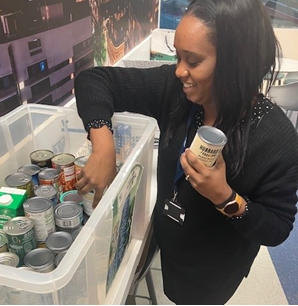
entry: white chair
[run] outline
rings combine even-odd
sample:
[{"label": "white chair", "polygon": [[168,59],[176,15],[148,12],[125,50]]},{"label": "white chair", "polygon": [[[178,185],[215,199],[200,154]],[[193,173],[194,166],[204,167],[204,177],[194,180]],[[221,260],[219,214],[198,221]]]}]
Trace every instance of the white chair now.
[{"label": "white chair", "polygon": [[[268,95],[275,103],[283,109],[284,109],[286,114],[290,119],[294,111],[297,112],[298,110],[298,79],[297,82],[295,82],[283,85],[279,85],[271,86],[270,91],[269,89]],[[298,129],[298,115],[296,118],[296,122],[295,127],[297,131]]]},{"label": "white chair", "polygon": [[296,72],[288,72],[283,81],[283,84],[289,84],[294,82],[298,82],[298,71]]}]

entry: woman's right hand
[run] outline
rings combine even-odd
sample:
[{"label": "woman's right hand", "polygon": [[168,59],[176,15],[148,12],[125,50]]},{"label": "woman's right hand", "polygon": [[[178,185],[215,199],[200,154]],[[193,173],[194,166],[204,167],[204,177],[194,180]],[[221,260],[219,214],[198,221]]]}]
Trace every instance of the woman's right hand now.
[{"label": "woman's right hand", "polygon": [[92,145],[92,152],[85,166],[81,170],[77,176],[78,180],[75,187],[77,188],[79,194],[84,195],[93,190],[95,194],[94,195],[94,199],[92,207],[95,208],[102,197],[105,190],[112,182],[116,175],[116,157],[113,136],[110,130],[104,125],[102,128],[90,130],[90,138]]}]

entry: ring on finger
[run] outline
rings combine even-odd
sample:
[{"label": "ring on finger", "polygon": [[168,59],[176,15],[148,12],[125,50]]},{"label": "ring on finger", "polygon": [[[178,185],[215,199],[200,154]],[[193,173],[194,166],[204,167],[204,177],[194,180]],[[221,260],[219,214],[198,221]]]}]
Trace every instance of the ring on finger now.
[{"label": "ring on finger", "polygon": [[190,177],[190,175],[187,175],[185,178],[186,181],[188,181]]}]

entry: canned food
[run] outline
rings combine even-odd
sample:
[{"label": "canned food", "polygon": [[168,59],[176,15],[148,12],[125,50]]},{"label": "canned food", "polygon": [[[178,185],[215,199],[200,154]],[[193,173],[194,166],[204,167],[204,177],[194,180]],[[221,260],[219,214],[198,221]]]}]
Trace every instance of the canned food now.
[{"label": "canned food", "polygon": [[35,164],[42,168],[49,167],[53,166],[52,165],[51,163],[51,159],[54,155],[54,153],[52,151],[43,149],[39,149],[41,150],[36,150],[31,153],[30,155],[30,159],[32,164]]},{"label": "canned food", "polygon": [[58,196],[62,193],[62,186],[59,186],[59,176],[60,170],[58,169],[50,168],[46,168],[39,172],[38,176],[40,185],[52,185],[56,188]]},{"label": "canned food", "polygon": [[46,241],[46,247],[52,251],[56,254],[60,253],[64,251],[68,250],[71,245],[73,241],[73,239],[70,233],[64,231],[60,231],[50,234]]},{"label": "canned food", "polygon": [[15,173],[10,175],[5,178],[5,182],[8,187],[12,187],[20,189],[23,189],[27,191],[28,197],[32,197],[33,196],[32,179],[31,175],[30,175],[26,173]]},{"label": "canned food", "polygon": [[52,160],[52,167],[59,170],[60,171],[59,176],[58,183],[59,181],[59,186],[62,186],[62,190],[63,192],[75,189],[75,185],[76,181],[75,176],[75,171],[74,164],[75,156],[71,154],[67,153],[61,153],[52,157],[51,162]]},{"label": "canned food", "polygon": [[15,217],[10,220],[5,224],[3,229],[6,235],[7,239],[7,243],[9,251],[14,253],[19,256],[19,262],[21,266],[23,264],[23,260],[26,254],[33,249],[37,248],[37,242],[36,235],[34,229],[34,221],[27,217]]},{"label": "canned food", "polygon": [[18,172],[22,173],[26,173],[30,175],[31,175],[32,179],[33,190],[35,190],[39,185],[38,174],[40,170],[40,167],[38,165],[32,164],[28,164],[30,165],[25,165],[19,168],[18,171]]},{"label": "canned food", "polygon": [[83,227],[84,226],[79,226],[79,227],[75,229],[70,233],[72,237],[73,241],[75,240],[78,235],[81,231]]},{"label": "canned food", "polygon": [[8,251],[7,246],[7,240],[6,235],[4,231],[5,230],[0,229],[0,253],[6,252]]},{"label": "canned food", "polygon": [[71,201],[78,203],[79,205],[83,205],[83,200],[81,195],[79,195],[77,190],[73,190],[65,192],[60,195],[60,202]]},{"label": "canned food", "polygon": [[50,200],[51,200],[53,206],[57,204],[58,202],[58,194],[56,188],[52,185],[40,185],[34,192],[37,197],[41,197],[46,198]]},{"label": "canned food", "polygon": [[29,199],[25,201],[23,205],[26,217],[30,218],[34,223],[34,228],[36,235],[37,240],[39,244],[44,244],[48,236],[52,233],[56,231],[52,201],[49,199],[41,197],[35,197]]},{"label": "canned food", "polygon": [[55,260],[55,266],[57,267],[60,263],[66,254],[67,253],[67,249],[66,251],[64,251],[56,255]]},{"label": "canned food", "polygon": [[19,256],[17,254],[10,252],[4,252],[0,253],[0,264],[9,266],[13,267],[17,267],[19,263]]},{"label": "canned food", "polygon": [[63,230],[72,230],[82,225],[83,217],[83,211],[82,207],[78,204],[74,202],[70,201],[67,201],[56,205],[55,209],[54,207],[55,222],[58,227]]},{"label": "canned food", "polygon": [[55,258],[55,253],[52,251],[48,249],[44,248],[37,248],[27,253],[24,259],[24,264],[28,267],[33,269],[34,271],[38,272],[45,273],[53,271],[55,267],[55,262],[54,264]]},{"label": "canned food", "polygon": [[220,154],[223,148],[227,141],[226,135],[220,130],[214,127],[210,126],[203,126],[199,127],[190,147],[190,150],[208,167],[212,167],[215,163],[219,154]]},{"label": "canned food", "polygon": [[82,195],[83,203],[83,209],[86,215],[90,216],[94,210],[92,207],[93,202],[94,198],[94,191],[91,191],[84,195]]},{"label": "canned food", "polygon": [[76,180],[78,180],[78,178],[77,177],[81,170],[85,165],[89,158],[89,155],[84,155],[86,156],[81,156],[75,159],[74,163],[75,165],[75,172]]}]

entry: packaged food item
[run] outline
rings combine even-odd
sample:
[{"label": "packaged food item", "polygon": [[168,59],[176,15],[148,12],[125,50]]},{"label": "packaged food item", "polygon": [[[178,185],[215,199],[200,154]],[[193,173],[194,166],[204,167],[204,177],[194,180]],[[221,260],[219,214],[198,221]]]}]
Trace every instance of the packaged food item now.
[{"label": "packaged food item", "polygon": [[18,171],[18,172],[22,173],[26,173],[30,175],[31,175],[32,180],[32,184],[33,192],[39,185],[38,173],[39,173],[41,168],[38,165],[34,164],[28,164],[30,165],[25,165],[19,168]]},{"label": "packaged food item", "polygon": [[82,206],[83,204],[83,199],[81,195],[79,195],[77,190],[73,190],[65,192],[60,195],[60,201],[61,203],[67,201],[72,201],[77,203]]},{"label": "packaged food item", "polygon": [[59,170],[59,172],[60,170],[58,182],[59,180],[59,186],[61,186],[62,192],[64,192],[75,189],[74,185],[75,185],[76,181],[75,176],[75,170],[74,166],[75,156],[71,154],[67,153],[59,153],[61,154],[54,155],[51,160],[52,163],[52,167]]},{"label": "packaged food item", "polygon": [[8,187],[23,189],[27,191],[28,198],[29,197],[33,197],[32,176],[26,173],[21,173],[17,172],[10,175],[5,178],[5,182]]},{"label": "packaged food item", "polygon": [[51,200],[53,206],[55,206],[58,202],[58,193],[56,188],[52,185],[40,185],[34,192],[37,197],[41,197],[46,198],[50,200]]},{"label": "packaged food item", "polygon": [[81,170],[85,165],[88,160],[89,156],[90,155],[84,155],[86,156],[81,156],[76,158],[74,162],[75,166],[75,170],[76,182],[77,180],[77,176],[80,172]]},{"label": "packaged food item", "polygon": [[5,230],[0,229],[0,253],[6,252],[8,251],[7,244],[7,240],[6,235],[4,231]]},{"label": "packaged food item", "polygon": [[65,231],[60,231],[50,234],[46,241],[46,247],[52,251],[56,254],[58,254],[67,250],[68,250],[71,245],[73,241],[73,239],[70,233]]},{"label": "packaged food item", "polygon": [[19,263],[19,258],[17,254],[10,252],[4,252],[0,253],[0,264],[9,266],[13,267],[17,267]]},{"label": "packaged food item", "polygon": [[226,135],[220,130],[214,127],[210,126],[202,126],[199,127],[190,147],[190,150],[208,167],[212,167],[215,163],[219,154],[220,154],[227,141]]},{"label": "packaged food item", "polygon": [[37,272],[44,273],[50,272],[54,270],[55,266],[55,253],[52,251],[46,248],[39,248],[32,250],[25,255],[24,262],[25,265],[30,268]]},{"label": "packaged food item", "polygon": [[62,192],[62,186],[59,185],[59,178],[60,170],[58,169],[50,168],[46,168],[42,170],[38,173],[39,185],[53,185],[57,191],[57,192],[58,198]]},{"label": "packaged food item", "polygon": [[15,188],[9,187],[1,187],[0,190],[0,228],[2,229],[5,223],[15,217],[19,216],[23,216],[24,214],[23,204],[27,198],[27,194],[26,190],[22,189]]},{"label": "packaged food item", "polygon": [[38,149],[40,150],[36,150],[31,153],[30,156],[31,163],[37,165],[42,168],[51,167],[52,167],[51,160],[51,159],[54,155],[54,153],[50,150],[42,149]]}]

